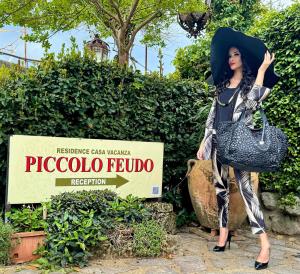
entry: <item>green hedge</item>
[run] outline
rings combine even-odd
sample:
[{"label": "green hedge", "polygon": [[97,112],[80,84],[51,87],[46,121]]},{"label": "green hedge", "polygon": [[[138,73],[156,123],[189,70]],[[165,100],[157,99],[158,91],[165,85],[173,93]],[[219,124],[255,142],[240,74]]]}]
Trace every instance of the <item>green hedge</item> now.
[{"label": "green hedge", "polygon": [[[24,73],[19,73],[0,84],[0,105],[1,109],[0,118],[0,173],[2,185],[5,185],[7,149],[8,137],[12,134],[90,138],[165,142],[164,159],[164,186],[167,188],[178,181],[186,173],[186,161],[195,156],[203,129],[205,117],[197,115],[199,101],[205,105],[209,103],[207,94],[199,82],[183,81],[172,80],[149,75],[145,76],[138,72],[122,68],[115,64],[97,63],[91,58],[74,52],[64,56],[57,60],[50,56],[37,68],[32,68]],[[4,192],[2,187],[2,199]]]},{"label": "green hedge", "polygon": [[[269,48],[275,53],[276,63],[275,69],[281,77],[279,82],[274,88],[265,102],[264,106],[267,111],[267,115],[270,123],[280,127],[287,135],[290,146],[288,150],[288,156],[284,163],[280,173],[266,173],[261,176],[261,181],[265,190],[277,191],[283,195],[290,193],[300,195],[300,141],[299,137],[300,129],[300,95],[299,91],[300,83],[300,58],[299,54],[300,46],[299,36],[300,26],[300,4],[299,2],[292,5],[284,11],[278,12],[272,11],[255,24],[251,30],[251,34],[259,37],[266,42]],[[286,197],[292,197],[291,194]]]}]

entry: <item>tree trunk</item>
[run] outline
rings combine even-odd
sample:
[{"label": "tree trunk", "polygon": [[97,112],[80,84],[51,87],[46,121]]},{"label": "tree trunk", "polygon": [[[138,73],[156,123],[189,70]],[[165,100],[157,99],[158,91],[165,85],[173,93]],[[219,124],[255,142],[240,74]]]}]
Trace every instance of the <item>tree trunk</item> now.
[{"label": "tree trunk", "polygon": [[125,50],[121,44],[120,47],[118,50],[118,61],[120,65],[128,66],[129,58],[129,51],[126,51],[126,48]]},{"label": "tree trunk", "polygon": [[128,66],[129,61],[130,49],[132,48],[133,44],[131,41],[131,32],[130,28],[125,28],[127,29],[120,29],[118,33],[117,39],[118,55],[118,61],[120,65]]}]

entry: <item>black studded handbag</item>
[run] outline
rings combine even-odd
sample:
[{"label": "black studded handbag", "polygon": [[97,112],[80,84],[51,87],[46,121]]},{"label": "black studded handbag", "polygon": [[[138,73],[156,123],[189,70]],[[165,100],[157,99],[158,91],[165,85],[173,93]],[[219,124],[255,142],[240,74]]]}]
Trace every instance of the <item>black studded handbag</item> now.
[{"label": "black studded handbag", "polygon": [[244,110],[237,122],[229,121],[224,121],[220,122],[216,131],[217,159],[223,164],[229,165],[238,169],[253,172],[274,172],[279,170],[280,164],[286,155],[288,145],[287,138],[281,129],[269,125],[268,121],[263,109],[261,107],[257,108],[260,112],[263,124],[263,127],[258,129],[254,129],[247,126],[245,122],[245,112]]}]

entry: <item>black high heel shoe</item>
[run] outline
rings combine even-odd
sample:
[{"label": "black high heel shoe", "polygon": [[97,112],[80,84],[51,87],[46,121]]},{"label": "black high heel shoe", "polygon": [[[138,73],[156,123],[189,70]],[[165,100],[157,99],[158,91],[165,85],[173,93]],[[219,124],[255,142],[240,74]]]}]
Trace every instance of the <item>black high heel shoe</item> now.
[{"label": "black high heel shoe", "polygon": [[224,246],[220,246],[216,245],[213,249],[214,252],[223,252],[225,251],[225,247],[226,247],[228,241],[228,249],[230,249],[230,244],[232,236],[231,232],[229,230],[228,234],[227,239]]},{"label": "black high heel shoe", "polygon": [[265,263],[260,262],[256,261],[255,262],[255,269],[258,270],[266,269],[268,266],[269,261]]},{"label": "black high heel shoe", "polygon": [[[268,266],[269,261],[265,263],[259,262],[260,261],[255,261],[255,265],[254,265],[256,270],[259,270],[266,269]],[[269,248],[269,256],[270,258],[270,253],[271,251]]]}]

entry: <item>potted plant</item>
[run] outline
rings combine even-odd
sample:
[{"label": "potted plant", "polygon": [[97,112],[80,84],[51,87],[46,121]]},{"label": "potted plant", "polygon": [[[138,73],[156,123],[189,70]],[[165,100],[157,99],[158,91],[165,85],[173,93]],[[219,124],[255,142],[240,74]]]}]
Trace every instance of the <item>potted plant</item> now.
[{"label": "potted plant", "polygon": [[15,233],[12,234],[11,238],[12,242],[11,255],[11,263],[21,263],[37,259],[39,255],[33,253],[42,245],[45,238],[45,233],[44,231],[46,224],[45,220],[43,220],[43,207],[41,206],[35,208],[28,206],[24,206],[21,208],[12,208],[11,211],[7,212],[6,215],[13,228]]}]

